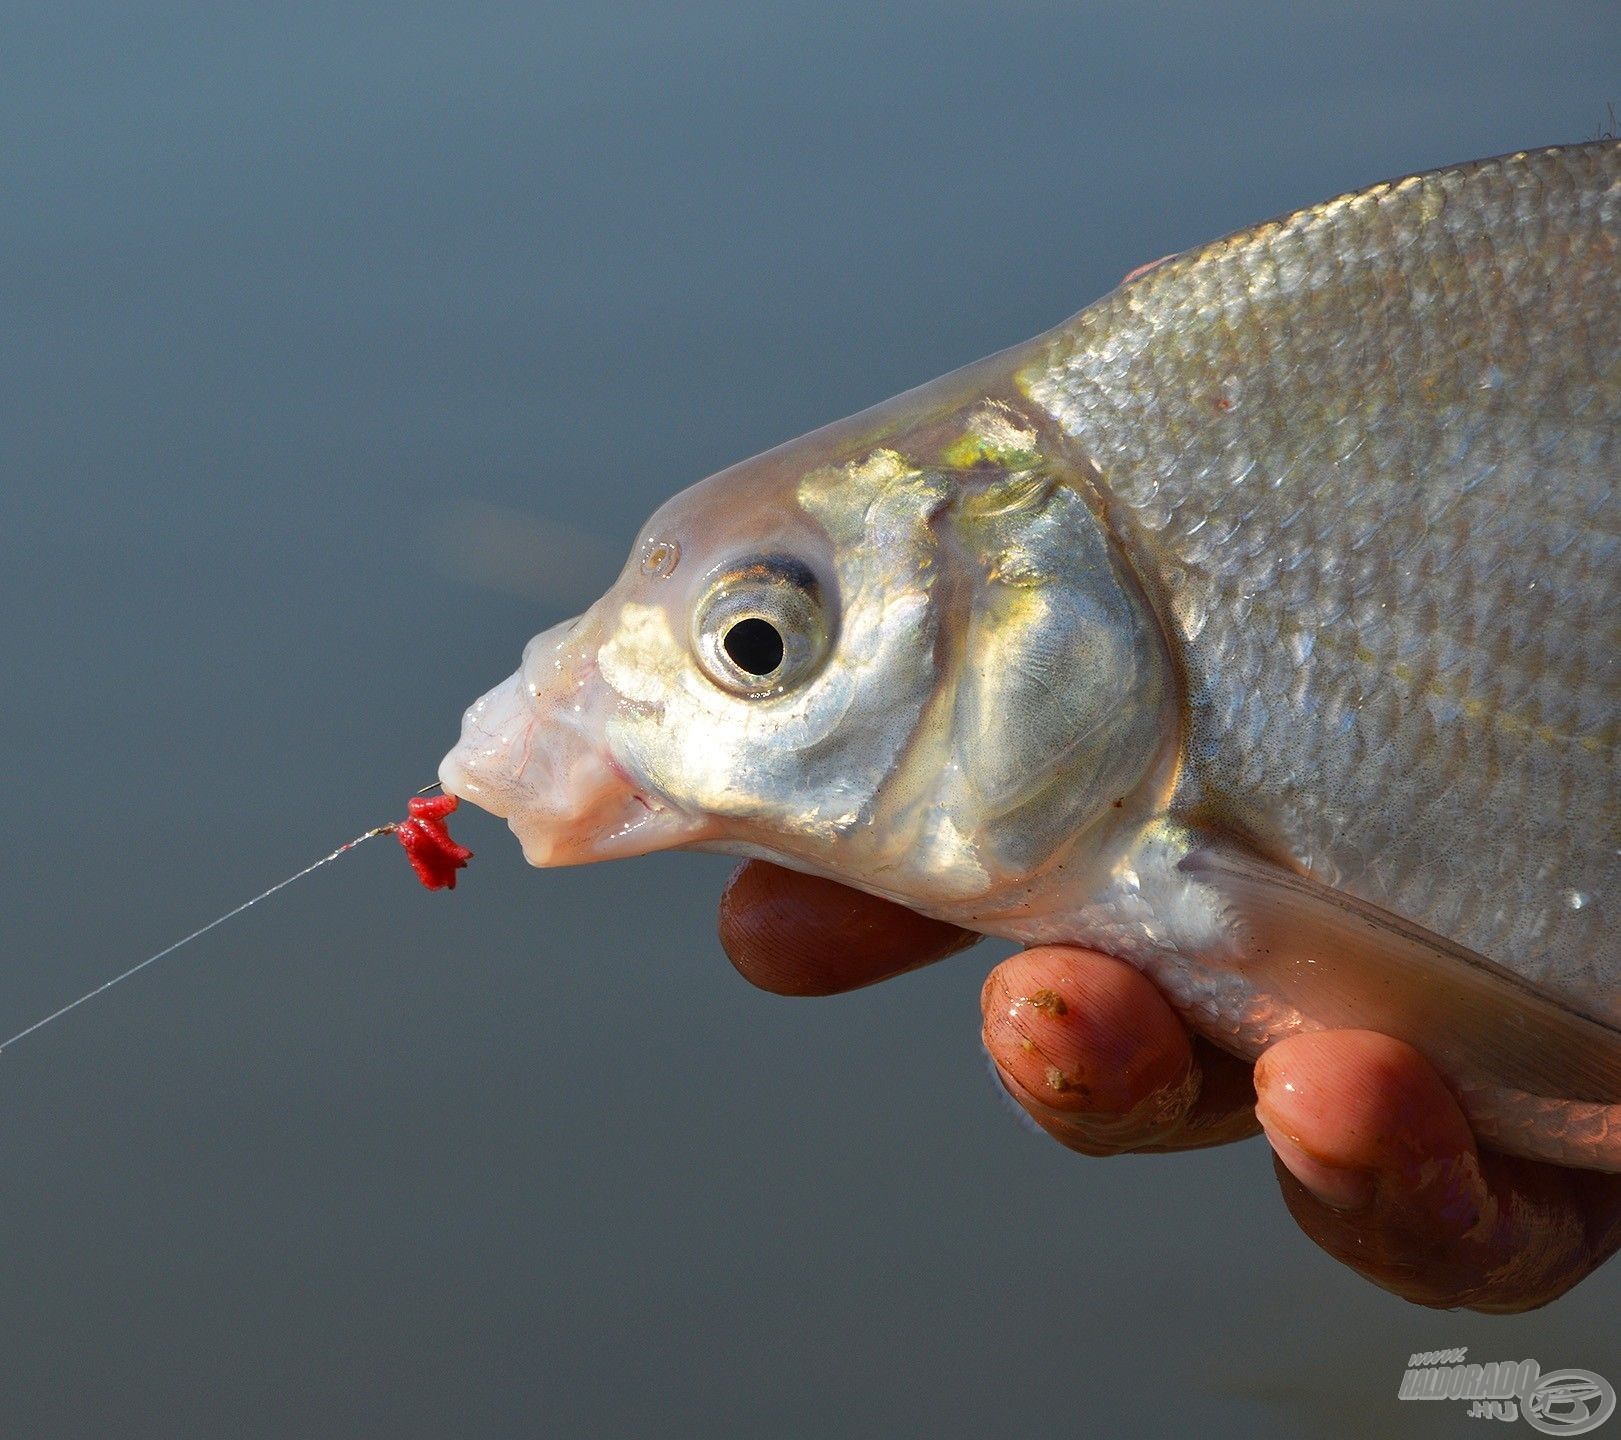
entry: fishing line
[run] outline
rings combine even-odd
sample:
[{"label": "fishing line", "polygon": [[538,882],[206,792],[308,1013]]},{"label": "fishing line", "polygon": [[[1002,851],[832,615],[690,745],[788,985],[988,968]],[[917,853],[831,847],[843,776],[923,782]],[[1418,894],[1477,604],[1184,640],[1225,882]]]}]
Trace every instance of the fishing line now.
[{"label": "fishing line", "polygon": [[[144,969],[369,840],[388,834],[399,834],[408,827],[420,827],[418,801],[413,800],[410,819],[404,822],[391,822],[370,829],[339,846],[331,852],[244,902],[47,1015],[0,1043],[0,1055],[12,1045],[128,979]],[[455,805],[453,797],[442,797],[450,804],[436,806],[439,832],[443,833],[442,815]],[[415,792],[419,798],[438,788],[437,782]],[[455,885],[453,872],[442,884]],[[420,832],[413,828],[413,837]]]}]

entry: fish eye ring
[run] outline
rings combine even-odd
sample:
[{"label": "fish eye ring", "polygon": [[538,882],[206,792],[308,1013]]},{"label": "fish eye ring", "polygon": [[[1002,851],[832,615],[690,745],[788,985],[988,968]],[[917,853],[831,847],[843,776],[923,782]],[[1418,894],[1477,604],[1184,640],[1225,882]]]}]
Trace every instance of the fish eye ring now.
[{"label": "fish eye ring", "polygon": [[819,584],[806,566],[787,556],[767,556],[716,572],[694,610],[690,632],[694,653],[708,680],[730,693],[754,700],[779,695],[802,683],[818,670],[831,647],[827,611]]}]

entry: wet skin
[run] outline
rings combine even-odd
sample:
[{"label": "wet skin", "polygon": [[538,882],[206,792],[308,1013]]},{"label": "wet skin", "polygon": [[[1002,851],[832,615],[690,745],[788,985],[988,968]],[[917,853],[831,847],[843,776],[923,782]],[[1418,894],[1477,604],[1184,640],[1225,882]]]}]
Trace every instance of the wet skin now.
[{"label": "wet skin", "polygon": [[[1533,1309],[1563,1294],[1621,1248],[1621,1175],[1564,1169],[1479,1150],[1454,1097],[1437,1071],[1412,1046],[1369,1031],[1329,1031],[1292,1037],[1273,1046],[1253,1067],[1193,1037],[1151,982],[1119,960],[1076,947],[1044,946],[1014,956],[991,971],[981,994],[983,1041],[1003,1086],[1045,1132],[1067,1147],[1089,1155],[1190,1150],[1266,1134],[1285,1201],[1296,1222],[1318,1246],[1377,1284],[1421,1305],[1505,1313]],[[752,860],[740,867],[721,898],[719,935],[738,971],[761,988],[788,996],[828,995],[868,985],[963,950],[981,937],[839,885]]]}]

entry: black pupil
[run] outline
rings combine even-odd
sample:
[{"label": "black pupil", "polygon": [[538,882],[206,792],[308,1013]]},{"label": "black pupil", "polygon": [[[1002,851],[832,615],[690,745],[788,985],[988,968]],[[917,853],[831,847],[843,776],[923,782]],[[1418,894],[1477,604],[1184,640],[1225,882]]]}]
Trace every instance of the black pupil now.
[{"label": "black pupil", "polygon": [[761,618],[747,618],[733,625],[725,634],[723,645],[728,656],[745,673],[759,677],[767,676],[778,669],[784,659],[784,644],[782,636],[772,624]]}]

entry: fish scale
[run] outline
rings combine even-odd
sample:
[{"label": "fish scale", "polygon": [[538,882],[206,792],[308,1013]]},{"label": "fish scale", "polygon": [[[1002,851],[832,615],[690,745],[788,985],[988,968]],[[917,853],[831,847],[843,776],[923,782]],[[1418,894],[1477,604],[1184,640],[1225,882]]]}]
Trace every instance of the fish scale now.
[{"label": "fish scale", "polygon": [[1190,688],[1189,802],[1209,802],[1329,883],[1414,919],[1599,1013],[1621,1014],[1616,995],[1617,817],[1615,531],[1621,388],[1617,238],[1621,233],[1621,146],[1605,143],[1504,157],[1413,178],[1319,206],[1162,264],[1061,327],[1022,382],[1089,457],[1118,533],[1141,566],[1162,577]]}]

